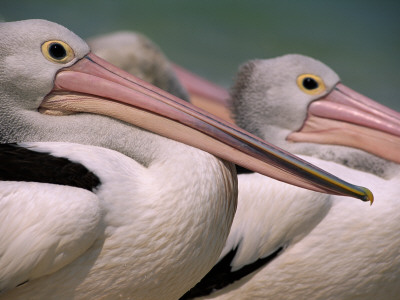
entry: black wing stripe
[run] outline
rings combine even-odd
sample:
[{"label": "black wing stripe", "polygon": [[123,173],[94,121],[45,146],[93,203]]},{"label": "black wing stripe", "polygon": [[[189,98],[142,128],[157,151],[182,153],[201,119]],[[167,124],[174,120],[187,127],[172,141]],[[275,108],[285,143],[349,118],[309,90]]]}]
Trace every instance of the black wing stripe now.
[{"label": "black wing stripe", "polygon": [[231,271],[231,264],[236,254],[238,247],[234,248],[222,258],[199,283],[181,297],[180,300],[192,299],[194,298],[208,295],[229,285],[235,282],[264,266],[270,262],[280,254],[284,247],[281,247],[265,258],[261,258],[254,262],[245,266],[240,269],[235,271]]},{"label": "black wing stripe", "polygon": [[82,188],[92,191],[101,184],[100,179],[93,173],[80,163],[72,162],[66,158],[59,157],[55,157],[48,153],[37,152],[20,146],[16,144],[0,144],[0,180],[5,181],[21,181],[47,183],[65,185]]}]

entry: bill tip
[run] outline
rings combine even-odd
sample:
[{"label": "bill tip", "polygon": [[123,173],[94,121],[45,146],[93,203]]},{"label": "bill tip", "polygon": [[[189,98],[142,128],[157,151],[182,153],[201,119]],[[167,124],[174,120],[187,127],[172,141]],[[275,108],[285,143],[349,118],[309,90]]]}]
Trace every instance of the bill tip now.
[{"label": "bill tip", "polygon": [[364,201],[369,201],[371,206],[373,204],[374,198],[373,193],[368,189],[364,187],[361,187],[361,189],[363,193],[361,196],[361,200]]}]

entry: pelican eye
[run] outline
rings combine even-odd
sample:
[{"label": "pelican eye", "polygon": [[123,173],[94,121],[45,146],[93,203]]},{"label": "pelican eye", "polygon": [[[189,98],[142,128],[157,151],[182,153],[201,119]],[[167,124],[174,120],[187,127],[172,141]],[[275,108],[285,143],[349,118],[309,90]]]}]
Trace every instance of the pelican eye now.
[{"label": "pelican eye", "polygon": [[313,78],[309,77],[305,77],[307,78],[304,78],[302,83],[303,87],[307,89],[308,90],[312,90],[318,88],[319,85],[317,81],[316,82]]},{"label": "pelican eye", "polygon": [[72,49],[69,45],[62,41],[54,40],[44,42],[41,47],[42,52],[46,59],[47,59],[52,62],[60,63],[64,64],[69,62],[75,57],[74,53]]},{"label": "pelican eye", "polygon": [[326,89],[324,82],[321,77],[311,74],[303,74],[297,77],[297,84],[302,91],[308,94],[314,95],[319,94],[325,91]]}]

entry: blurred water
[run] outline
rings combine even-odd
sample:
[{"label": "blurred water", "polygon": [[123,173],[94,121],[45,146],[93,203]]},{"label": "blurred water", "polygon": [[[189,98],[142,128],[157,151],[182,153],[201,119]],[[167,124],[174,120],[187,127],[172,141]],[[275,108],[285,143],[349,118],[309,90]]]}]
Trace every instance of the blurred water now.
[{"label": "blurred water", "polygon": [[313,0],[291,1],[287,0],[271,1],[217,1],[213,0],[191,1],[180,0],[168,1],[107,1],[103,0],[59,1],[2,0],[0,4],[0,18],[9,21],[32,18],[43,18],[62,24],[86,39],[90,36],[123,29],[135,30],[145,33],[161,47],[170,59],[228,88],[239,64],[249,59],[272,57],[288,53],[299,53],[312,56],[331,66],[341,77],[343,82],[354,89],[382,103],[400,111],[400,58],[400,1],[321,1]]}]

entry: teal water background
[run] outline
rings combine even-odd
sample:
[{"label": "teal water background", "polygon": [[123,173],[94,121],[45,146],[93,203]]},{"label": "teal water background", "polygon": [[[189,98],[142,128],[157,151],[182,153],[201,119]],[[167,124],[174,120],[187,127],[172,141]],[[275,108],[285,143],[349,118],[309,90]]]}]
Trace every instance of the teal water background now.
[{"label": "teal water background", "polygon": [[61,1],[40,0],[36,1],[0,0],[0,18],[6,21],[12,21],[33,18],[43,18],[62,24],[84,38],[118,30],[134,30],[144,33],[159,45],[170,59],[195,72],[228,88],[239,65],[249,59],[258,58],[268,58],[290,53],[300,53],[314,57],[326,63],[340,75],[342,82],[356,90],[382,103],[400,111],[400,1],[346,1],[342,0],[330,1],[314,0],[292,1],[287,0],[273,1],[248,0],[244,1],[193,0],[155,1],[124,1],[120,0],[108,1],[101,0]]}]

